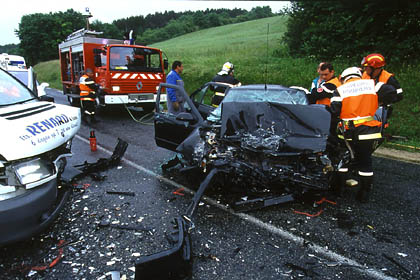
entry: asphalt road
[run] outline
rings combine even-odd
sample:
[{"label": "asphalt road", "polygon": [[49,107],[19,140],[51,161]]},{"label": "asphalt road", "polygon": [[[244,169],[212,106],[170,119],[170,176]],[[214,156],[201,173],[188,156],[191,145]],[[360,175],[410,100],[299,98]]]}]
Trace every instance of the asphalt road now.
[{"label": "asphalt road", "polygon": [[[357,188],[347,188],[343,198],[318,204],[313,200],[300,201],[245,213],[236,213],[228,205],[232,198],[226,190],[210,190],[207,197],[198,208],[194,219],[196,227],[192,234],[194,259],[192,279],[420,279],[420,201],[420,184],[417,177],[420,172],[420,165],[381,157],[374,157],[375,189],[371,204],[359,204],[354,199]],[[100,173],[106,178],[102,181],[95,181],[90,176],[79,180],[65,210],[49,230],[27,241],[0,248],[0,279],[111,279],[111,271],[117,271],[125,279],[134,278],[134,265],[137,257],[170,248],[165,234],[171,230],[171,218],[184,213],[199,183],[197,179],[180,174],[176,170],[162,175],[160,165],[171,158],[174,154],[155,146],[153,126],[142,124],[133,120],[125,110],[107,112],[100,116],[100,122],[89,127],[84,124],[73,142],[73,158],[68,162],[72,165],[110,157],[119,137],[128,142],[129,146],[120,165]],[[95,130],[99,149],[95,152],[90,151],[87,139],[91,130]],[[58,103],[67,103],[59,91],[50,90]],[[134,196],[109,194],[109,191],[130,192]],[[56,246],[63,239],[66,245],[61,250]],[[121,229],[120,226],[134,226],[137,230]],[[52,265],[46,269],[36,270],[36,266]],[[184,188],[181,195],[172,193],[179,188]],[[134,117],[141,118],[142,112],[133,112]]]}]

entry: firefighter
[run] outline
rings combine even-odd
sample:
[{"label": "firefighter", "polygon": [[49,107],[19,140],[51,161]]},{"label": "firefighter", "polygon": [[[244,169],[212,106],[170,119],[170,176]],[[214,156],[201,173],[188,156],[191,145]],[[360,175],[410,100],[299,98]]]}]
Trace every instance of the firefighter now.
[{"label": "firefighter", "polygon": [[[222,70],[219,72],[217,74],[212,80],[212,82],[216,82],[228,84],[236,86],[240,86],[241,85],[240,81],[235,78],[234,75],[234,66],[231,62],[227,62],[222,66]],[[212,90],[216,91],[215,92],[214,97],[213,95],[211,103],[213,107],[218,107],[225,95],[225,93],[226,87],[222,87],[218,86],[220,87],[212,87]]]},{"label": "firefighter", "polygon": [[323,104],[329,106],[330,104],[330,99],[332,96],[334,91],[337,87],[341,85],[340,80],[335,76],[335,72],[332,64],[328,62],[325,62],[320,65],[319,71],[320,77],[319,77],[322,81],[319,87],[312,88],[311,92],[308,96],[308,100],[310,104]]},{"label": "firefighter", "polygon": [[[341,75],[341,79],[342,85],[335,90],[331,101],[331,111],[334,116],[338,116],[342,121],[342,135],[351,148],[354,152],[354,159],[355,167],[358,168],[358,173],[360,188],[357,194],[356,199],[364,203],[369,201],[373,186],[373,175],[372,156],[375,141],[382,138],[381,129],[381,122],[373,118],[378,107],[378,96],[375,90],[375,82],[371,79],[362,79],[362,74],[358,67],[351,67],[344,70]],[[343,190],[348,169],[347,167],[340,167],[336,190]]]},{"label": "firefighter", "polygon": [[98,89],[98,85],[94,83],[93,77],[93,73],[91,69],[87,68],[84,75],[80,77],[79,82],[80,95],[80,99],[82,111],[82,117],[88,122],[97,122],[95,115],[95,100],[97,95],[96,93]]},{"label": "firefighter", "polygon": [[[373,79],[377,87],[378,92],[383,83],[392,87],[393,87],[393,91],[387,90],[386,95],[385,93],[381,94],[379,102],[388,104],[395,103],[402,100],[403,96],[403,91],[399,83],[393,74],[388,72],[384,68],[385,64],[385,58],[380,54],[376,53],[372,53],[363,58],[361,64],[364,69],[362,79]],[[390,87],[387,88],[390,89]]]}]

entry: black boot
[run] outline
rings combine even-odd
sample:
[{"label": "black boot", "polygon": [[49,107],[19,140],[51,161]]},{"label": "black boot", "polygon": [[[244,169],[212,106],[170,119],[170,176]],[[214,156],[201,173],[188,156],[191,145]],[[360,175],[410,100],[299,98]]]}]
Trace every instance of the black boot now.
[{"label": "black boot", "polygon": [[368,203],[370,199],[371,194],[373,187],[373,176],[360,176],[360,188],[356,196],[356,199],[361,202],[364,203]]},{"label": "black boot", "polygon": [[332,184],[332,193],[338,197],[342,197],[344,193],[344,189],[346,182],[347,176],[347,172],[335,172]]}]

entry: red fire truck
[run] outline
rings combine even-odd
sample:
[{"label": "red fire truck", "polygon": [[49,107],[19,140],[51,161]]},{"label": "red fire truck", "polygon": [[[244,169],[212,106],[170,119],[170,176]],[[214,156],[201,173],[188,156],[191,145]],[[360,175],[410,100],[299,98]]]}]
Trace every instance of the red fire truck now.
[{"label": "red fire truck", "polygon": [[168,68],[168,60],[162,58],[162,53],[160,49],[136,45],[130,45],[129,41],[100,38],[96,36],[103,33],[82,29],[69,35],[66,40],[59,44],[59,57],[63,87],[63,91],[72,106],[80,106],[79,91],[79,80],[87,67],[93,70],[95,81],[100,87],[97,102],[97,106],[122,105],[143,107],[143,111],[152,111],[155,106],[156,94],[159,84],[166,81],[164,70]]}]

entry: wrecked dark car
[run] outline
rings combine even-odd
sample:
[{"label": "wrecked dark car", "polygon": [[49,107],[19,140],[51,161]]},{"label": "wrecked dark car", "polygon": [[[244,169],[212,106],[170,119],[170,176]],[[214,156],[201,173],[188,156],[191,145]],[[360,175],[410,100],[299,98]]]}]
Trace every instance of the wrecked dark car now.
[{"label": "wrecked dark car", "polygon": [[207,118],[203,119],[202,103],[199,108],[193,100],[187,97],[186,110],[176,116],[158,110],[155,115],[155,138],[157,145],[177,152],[183,169],[199,169],[204,174],[217,166],[230,182],[245,185],[261,186],[280,189],[286,193],[297,194],[311,190],[327,190],[333,171],[346,160],[344,148],[342,153],[329,143],[331,115],[324,105],[309,105],[304,90],[276,85],[249,85],[244,86],[229,88],[225,98],[219,107],[209,112]]},{"label": "wrecked dark car", "polygon": [[[240,187],[244,192],[259,189],[260,194],[269,189],[268,195],[237,204],[235,209],[241,211],[247,208],[246,203],[254,209],[291,201],[306,193],[328,191],[336,170],[352,158],[346,146],[334,140],[338,136],[330,137],[331,114],[324,105],[309,105],[306,95],[306,91],[302,88],[260,84],[226,88],[225,97],[219,107],[212,109],[203,95],[213,83],[208,83],[189,97],[182,86],[162,84],[158,92],[158,102],[162,87],[173,87],[185,98],[184,110],[176,115],[168,113],[157,106],[155,116],[155,140],[157,145],[176,152],[178,156],[161,167],[166,169],[181,164],[181,170],[203,174],[205,178],[201,183],[185,214],[174,219],[177,238],[172,249],[138,259],[136,266],[136,279],[183,279],[188,275],[191,262],[191,247],[189,233],[193,227],[192,216],[207,188],[217,181],[222,182],[221,186],[227,188],[233,184]],[[157,269],[166,266],[167,270]],[[174,268],[173,263],[179,264]]]}]

